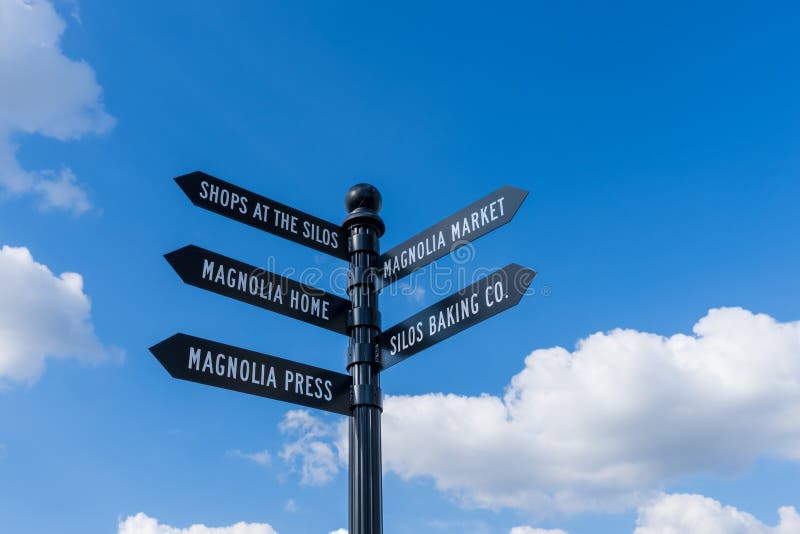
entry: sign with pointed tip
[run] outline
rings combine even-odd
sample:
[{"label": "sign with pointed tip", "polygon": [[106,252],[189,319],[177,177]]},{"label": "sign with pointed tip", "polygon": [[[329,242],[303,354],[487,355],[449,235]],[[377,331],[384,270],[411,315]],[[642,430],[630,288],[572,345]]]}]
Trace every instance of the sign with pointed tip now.
[{"label": "sign with pointed tip", "polygon": [[318,326],[347,336],[347,317],[351,301],[271,272],[224,256],[193,245],[189,245],[164,255],[166,259],[185,283]]},{"label": "sign with pointed tip", "polygon": [[527,191],[510,186],[504,186],[388,251],[379,257],[379,264],[382,270],[383,288],[484,235],[508,223],[516,213],[527,195]]},{"label": "sign with pointed tip", "polygon": [[175,178],[175,180],[194,205],[273,234],[304,245],[313,249],[348,261],[347,234],[340,226],[257,194],[200,171],[196,171]]},{"label": "sign with pointed tip", "polygon": [[537,272],[516,264],[511,264],[494,272],[381,333],[378,339],[382,368],[386,369],[427,348],[518,304]]},{"label": "sign with pointed tip", "polygon": [[278,400],[350,416],[350,391],[352,380],[350,376],[292,361],[180,333],[151,347],[150,351],[174,378],[190,381]]}]

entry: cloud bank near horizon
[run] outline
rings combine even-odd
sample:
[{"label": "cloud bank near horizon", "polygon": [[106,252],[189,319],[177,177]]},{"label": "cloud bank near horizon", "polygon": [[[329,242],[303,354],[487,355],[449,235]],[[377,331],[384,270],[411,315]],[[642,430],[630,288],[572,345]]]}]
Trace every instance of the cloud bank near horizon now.
[{"label": "cloud bank near horizon", "polygon": [[[623,328],[591,335],[579,341],[573,350],[557,347],[534,350],[525,360],[525,367],[511,379],[503,395],[468,396],[439,393],[410,396],[387,396],[382,417],[384,469],[405,479],[430,478],[437,488],[464,506],[492,509],[510,508],[537,513],[630,510],[660,494],[671,481],[699,473],[734,474],[761,456],[793,460],[800,458],[800,321],[780,322],[770,316],[732,307],[712,309],[693,326],[692,333],[665,336]],[[331,466],[330,453],[337,450],[340,465],[347,463],[347,423],[336,422],[317,434],[324,456],[318,459],[332,479],[337,470]],[[325,428],[323,419],[308,414],[306,425]],[[304,462],[315,464],[315,450],[305,447]]]}]

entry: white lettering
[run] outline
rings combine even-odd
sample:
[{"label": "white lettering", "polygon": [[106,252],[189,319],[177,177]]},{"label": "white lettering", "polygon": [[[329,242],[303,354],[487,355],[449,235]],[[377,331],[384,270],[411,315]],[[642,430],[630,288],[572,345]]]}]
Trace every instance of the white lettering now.
[{"label": "white lettering", "polygon": [[249,378],[250,374],[250,367],[247,360],[243,359],[242,358],[239,370],[241,380],[246,382]]},{"label": "white lettering", "polygon": [[[257,366],[256,362],[251,362],[252,364],[251,377],[251,381],[253,384],[257,384],[262,383],[261,381],[257,380],[257,377],[256,372]],[[262,380],[263,378],[263,363],[262,365]]]},{"label": "white lettering", "polygon": [[289,391],[289,385],[294,379],[294,373],[290,370],[286,370],[285,375],[285,391]]},{"label": "white lettering", "polygon": [[322,388],[322,382],[323,382],[321,378],[316,378],[315,377],[314,382],[316,388],[316,392],[314,393],[314,397],[318,399],[321,399],[323,395]]},{"label": "white lettering", "polygon": [[327,320],[329,319],[329,309],[330,303],[327,301],[315,296],[311,296],[293,289],[290,292],[290,302],[289,304],[292,309],[298,310],[304,313]]},{"label": "white lettering", "polygon": [[400,270],[410,267],[442,249],[446,246],[446,242],[443,231],[439,231],[426,237],[422,240],[412,244],[384,262],[384,277],[392,277]]},{"label": "white lettering", "polygon": [[190,369],[194,366],[195,371],[199,370],[199,365],[200,357],[202,352],[200,348],[196,349],[193,347],[189,347],[189,359],[188,366]]},{"label": "white lettering", "polygon": [[474,293],[468,296],[438,312],[428,317],[428,332],[431,337],[473,316],[479,312],[479,307],[478,294]]},{"label": "white lettering", "polygon": [[212,372],[213,367],[212,360],[212,356],[210,351],[209,350],[206,354],[202,368],[202,372]]},{"label": "white lettering", "polygon": [[202,273],[202,278],[207,278],[211,280],[213,276],[214,262],[204,258],[203,268]]},{"label": "white lettering", "polygon": [[258,219],[262,222],[267,223],[268,221],[268,216],[270,207],[267,205],[263,205],[257,201],[254,209],[252,214],[252,218]]},{"label": "white lettering", "polygon": [[493,286],[487,286],[485,293],[485,302],[487,307],[492,307],[494,304],[499,303],[506,298],[506,296],[503,285],[502,281],[498,280]]}]

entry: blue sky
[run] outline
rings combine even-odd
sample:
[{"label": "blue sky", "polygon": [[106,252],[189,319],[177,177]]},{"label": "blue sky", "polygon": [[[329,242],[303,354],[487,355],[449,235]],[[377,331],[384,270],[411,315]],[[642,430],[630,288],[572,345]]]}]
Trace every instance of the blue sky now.
[{"label": "blue sky", "polygon": [[[0,344],[0,532],[162,534],[167,526],[269,524],[279,533],[327,533],[346,526],[347,470],[338,458],[341,417],[315,412],[287,414],[291,405],[171,379],[146,348],[178,331],[342,372],[346,341],[339,335],[182,284],[162,255],[190,243],[251,263],[332,273],[341,261],[194,207],[171,178],[199,169],[332,222],[344,219],[343,195],[352,184],[368,180],[384,194],[385,250],[506,183],[531,192],[512,222],[475,243],[466,264],[445,257],[435,268],[475,269],[517,263],[538,270],[533,292],[516,307],[393,368],[385,375],[384,494],[386,532],[595,533],[688,531],[796,533],[800,519],[782,506],[800,506],[800,305],[800,209],[798,9],[793,3],[542,3],[410,3],[388,6],[359,3],[0,1],[0,90],[0,247]],[[425,271],[414,294],[382,297],[385,327],[441,299],[427,285]],[[705,523],[681,523],[692,509]]]}]

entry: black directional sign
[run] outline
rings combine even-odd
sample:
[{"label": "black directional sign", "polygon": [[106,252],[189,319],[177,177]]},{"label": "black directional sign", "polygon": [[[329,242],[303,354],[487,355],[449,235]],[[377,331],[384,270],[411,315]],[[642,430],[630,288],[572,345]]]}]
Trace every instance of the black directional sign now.
[{"label": "black directional sign", "polygon": [[386,369],[423,350],[466,329],[518,304],[536,274],[533,270],[515,264],[511,264],[494,272],[383,332],[378,340],[380,348],[382,368]]},{"label": "black directional sign", "polygon": [[492,231],[509,222],[513,217],[529,192],[510,186],[505,186],[499,189],[386,252],[380,258],[379,264],[382,270],[384,287],[390,284]]},{"label": "black directional sign", "polygon": [[348,260],[347,235],[339,225],[326,221],[234,185],[200,171],[196,171],[174,179],[194,205],[301,244],[344,260]]},{"label": "black directional sign", "polygon": [[352,380],[350,376],[284,359],[224,344],[179,333],[150,348],[151,352],[174,378],[195,382],[279,400],[350,416],[350,389]]},{"label": "black directional sign", "polygon": [[190,245],[164,255],[166,259],[185,283],[316,325],[347,336],[347,314],[351,304],[348,300],[268,271],[192,245]]}]

